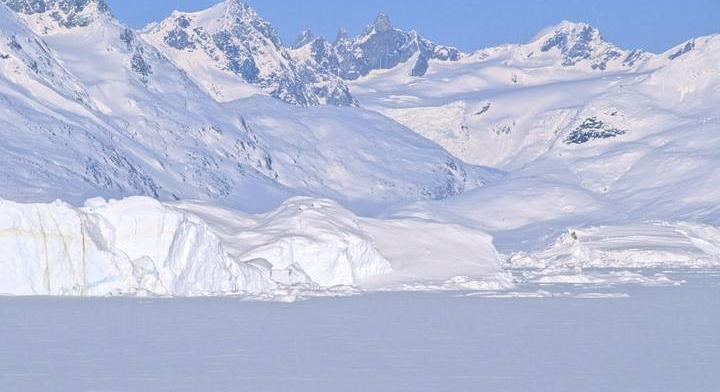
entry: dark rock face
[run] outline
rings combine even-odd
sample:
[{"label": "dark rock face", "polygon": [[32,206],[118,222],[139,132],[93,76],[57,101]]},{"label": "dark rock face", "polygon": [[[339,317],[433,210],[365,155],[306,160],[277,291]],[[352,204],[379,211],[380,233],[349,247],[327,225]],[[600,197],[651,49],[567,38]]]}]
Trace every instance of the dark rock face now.
[{"label": "dark rock face", "polygon": [[637,49],[634,49],[628,53],[626,57],[623,61],[623,65],[628,66],[632,66],[644,59],[647,54],[648,53],[643,50]]},{"label": "dark rock face", "polygon": [[352,95],[348,87],[344,84],[337,84],[339,85],[321,86],[317,87],[313,90],[317,95],[325,97],[327,104],[338,106],[357,106],[358,104]]},{"label": "dark rock face", "polygon": [[331,43],[330,43],[323,38],[319,38],[311,41],[311,53],[312,57],[320,68],[325,71],[336,75],[339,73],[340,65],[337,56],[334,55],[334,48]]},{"label": "dark rock face", "polygon": [[385,14],[383,13],[379,13],[376,18],[374,25],[375,31],[379,33],[391,31],[393,30],[389,17]]},{"label": "dark rock face", "polygon": [[583,144],[596,139],[602,139],[614,137],[627,133],[627,130],[618,129],[610,126],[599,120],[595,117],[585,118],[584,122],[569,134],[564,141],[567,144]]},{"label": "dark rock face", "polygon": [[671,60],[673,60],[689,52],[695,48],[695,42],[694,40],[690,40],[682,47],[667,57]]},{"label": "dark rock face", "polygon": [[218,49],[224,54],[228,62],[228,69],[250,83],[256,83],[260,82],[259,77],[260,72],[256,65],[253,57],[246,46],[240,45],[236,43],[231,33],[224,31],[213,34],[213,41]]},{"label": "dark rock face", "polygon": [[129,28],[125,28],[121,34],[120,38],[122,42],[124,42],[129,51],[133,46],[135,42],[135,34],[133,30]]},{"label": "dark rock face", "polygon": [[304,30],[297,38],[294,43],[292,47],[293,49],[297,49],[304,46],[309,43],[313,41],[315,37],[313,33],[309,30]]},{"label": "dark rock face", "polygon": [[[301,78],[305,83],[312,86],[313,91],[318,97],[322,97],[325,101],[325,103],[337,106],[356,106],[357,102],[352,95],[346,84],[337,76],[339,72],[339,63],[336,56],[332,55],[334,49],[331,43],[321,37],[319,38],[314,38],[306,44],[309,48],[311,60],[298,64]],[[312,37],[312,33],[308,33],[304,34],[308,37]]]},{"label": "dark rock face", "polygon": [[[317,104],[317,100],[299,78],[297,72],[289,61],[265,77],[261,77],[261,71],[257,65],[256,57],[265,54],[258,51],[274,52],[283,58],[289,60],[289,56],[282,44],[277,33],[271,25],[262,19],[245,3],[235,2],[230,5],[228,12],[228,29],[216,32],[212,35],[212,40],[215,46],[226,60],[228,70],[243,78],[247,82],[271,89],[271,95],[284,101],[302,106]],[[192,33],[201,40],[204,38],[203,26],[197,26]],[[180,19],[177,28],[187,25],[184,20]],[[266,49],[257,49],[263,45]]]},{"label": "dark rock face", "polygon": [[27,14],[43,13],[48,10],[48,1],[42,0],[3,0],[4,3],[11,9],[16,12]]},{"label": "dark rock face", "polygon": [[9,43],[9,47],[14,50],[17,51],[22,50],[23,48],[21,44],[17,41],[17,37],[14,35],[13,35],[10,40]]},{"label": "dark rock face", "polygon": [[153,73],[152,67],[145,57],[146,53],[145,47],[142,45],[142,41],[137,38],[135,31],[129,28],[125,28],[120,35],[120,40],[124,43],[127,50],[133,54],[130,60],[130,69],[137,75],[141,82],[148,83],[150,77]]},{"label": "dark rock face", "polygon": [[188,33],[184,30],[190,26],[190,23],[186,17],[182,16],[175,20],[177,27],[166,34],[164,38],[164,42],[169,46],[180,50],[188,48],[195,49],[195,44],[191,41]]},{"label": "dark rock face", "polygon": [[133,56],[131,60],[131,69],[139,75],[143,81],[147,81],[147,78],[152,74],[152,69],[150,65],[144,58],[141,54],[136,52]]},{"label": "dark rock face", "polygon": [[411,76],[417,76],[417,77],[425,75],[429,67],[429,61],[428,57],[424,55],[420,55],[417,61],[413,67],[411,71]]}]

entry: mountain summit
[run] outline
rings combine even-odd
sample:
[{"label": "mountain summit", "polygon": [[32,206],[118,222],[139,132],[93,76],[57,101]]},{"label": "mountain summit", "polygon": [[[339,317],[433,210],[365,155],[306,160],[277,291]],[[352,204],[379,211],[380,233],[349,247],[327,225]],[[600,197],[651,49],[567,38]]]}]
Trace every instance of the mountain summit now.
[{"label": "mountain summit", "polygon": [[562,66],[573,66],[580,63],[589,63],[592,69],[605,70],[610,63],[616,62],[626,66],[631,66],[646,56],[645,52],[639,50],[627,51],[617,47],[609,42],[605,41],[598,29],[586,23],[579,23],[565,21],[542,30],[529,45],[535,47],[542,53],[560,53]]},{"label": "mountain summit", "polygon": [[456,48],[436,44],[426,39],[415,31],[406,32],[393,27],[389,17],[383,13],[379,13],[372,25],[368,25],[358,37],[350,39],[345,31],[340,32],[335,42],[331,43],[324,38],[320,37],[310,40],[297,41],[305,44],[296,48],[295,56],[310,61],[317,67],[336,74],[346,80],[354,80],[366,75],[373,70],[393,68],[398,65],[411,60],[415,61],[411,72],[412,76],[423,76],[427,70],[430,60],[457,61],[462,53]]},{"label": "mountain summit", "polygon": [[315,37],[312,31],[308,29],[302,31],[298,37],[296,39],[292,47],[293,49],[297,49],[313,41]]},{"label": "mountain summit", "polygon": [[391,31],[393,28],[390,21],[389,17],[385,14],[383,13],[379,13],[376,18],[373,26],[375,30],[375,31],[380,32]]},{"label": "mountain summit", "polygon": [[236,0],[228,0],[209,9],[193,13],[174,12],[169,18],[147,29],[143,35],[215,98],[220,101],[228,101],[259,93],[265,93],[292,104],[306,106],[328,103],[339,105],[353,105],[354,101],[344,83],[332,75],[318,75],[302,67],[289,54],[272,25],[263,19],[246,3]]},{"label": "mountain summit", "polygon": [[35,30],[41,33],[47,33],[53,30],[60,28],[84,27],[99,19],[110,18],[111,16],[110,10],[104,0],[0,0],[11,9],[19,14],[30,15],[36,18],[36,23],[41,24],[44,28]]},{"label": "mountain summit", "polygon": [[366,26],[361,35],[352,39],[342,32],[333,43],[306,30],[302,32],[290,50],[283,45],[275,29],[244,2],[237,0],[227,0],[204,11],[192,13],[175,12],[166,20],[148,27],[143,35],[217,100],[228,101],[259,93],[263,93],[300,106],[307,106],[326,103],[340,106],[357,105],[344,80],[355,80],[376,69],[389,69],[410,60],[414,61],[411,73],[414,77],[426,74],[430,60],[455,61],[462,55],[456,48],[438,45],[424,38],[414,31],[406,32],[393,27],[389,17],[383,13],[378,14],[373,24]]}]

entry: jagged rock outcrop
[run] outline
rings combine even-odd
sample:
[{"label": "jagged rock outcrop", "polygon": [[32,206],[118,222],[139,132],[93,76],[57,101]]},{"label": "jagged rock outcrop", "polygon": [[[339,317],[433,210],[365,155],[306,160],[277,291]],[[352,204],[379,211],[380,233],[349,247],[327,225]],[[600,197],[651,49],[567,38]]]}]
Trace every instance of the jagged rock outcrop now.
[{"label": "jagged rock outcrop", "polygon": [[423,76],[427,71],[430,60],[455,61],[459,60],[461,53],[457,48],[439,45],[427,40],[415,31],[405,32],[393,27],[387,15],[380,13],[373,24],[366,27],[358,37],[350,39],[345,32],[341,31],[335,41],[331,43],[323,37],[315,37],[308,31],[302,33],[294,46],[293,53],[295,57],[303,60],[312,67],[326,72],[333,73],[346,80],[354,80],[366,75],[373,70],[382,69],[389,69],[411,60],[415,61],[410,74],[416,76]]}]

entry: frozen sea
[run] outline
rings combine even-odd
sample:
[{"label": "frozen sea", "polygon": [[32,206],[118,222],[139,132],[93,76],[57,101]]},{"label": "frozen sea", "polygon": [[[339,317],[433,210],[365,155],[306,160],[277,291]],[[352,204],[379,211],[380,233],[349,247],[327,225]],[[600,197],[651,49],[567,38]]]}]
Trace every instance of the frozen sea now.
[{"label": "frozen sea", "polygon": [[[669,275],[686,280],[682,286],[583,288],[556,286],[524,289],[567,294],[540,298],[496,298],[459,292],[419,293],[381,293],[339,298],[317,298],[295,303],[255,302],[235,298],[159,299],[108,298],[102,299],[32,298],[0,297],[0,391],[155,391],[554,391],[696,391],[720,391],[720,273],[680,272]],[[597,294],[624,294],[628,296],[593,298]]]}]

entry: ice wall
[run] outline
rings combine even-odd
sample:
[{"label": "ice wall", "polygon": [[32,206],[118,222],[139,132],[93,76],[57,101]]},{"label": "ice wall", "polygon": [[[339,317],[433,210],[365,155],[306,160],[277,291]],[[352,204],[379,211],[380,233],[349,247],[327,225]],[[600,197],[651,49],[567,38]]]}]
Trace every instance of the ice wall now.
[{"label": "ice wall", "polygon": [[0,258],[0,293],[20,295],[98,295],[150,293],[160,295],[196,295],[241,292],[259,292],[273,288],[275,284],[269,279],[270,271],[266,267],[234,259],[226,253],[218,238],[206,224],[192,215],[171,209],[150,198],[131,198],[121,201],[106,202],[98,200],[90,201],[85,208],[76,208],[61,202],[49,204],[22,204],[5,201],[0,202],[0,249],[4,250]]},{"label": "ice wall", "polygon": [[275,210],[264,214],[251,215],[205,203],[163,203],[151,198],[132,197],[121,200],[90,199],[80,209],[60,201],[48,204],[26,204],[0,200],[0,295],[64,295],[87,296],[123,295],[164,295],[175,296],[272,294],[298,290],[312,291],[341,287],[352,287],[367,290],[396,288],[398,284],[466,280],[494,282],[490,285],[472,283],[474,287],[498,288],[510,285],[508,275],[502,269],[490,236],[483,232],[456,225],[412,219],[376,219],[359,217],[330,200],[301,197],[289,199]]}]

